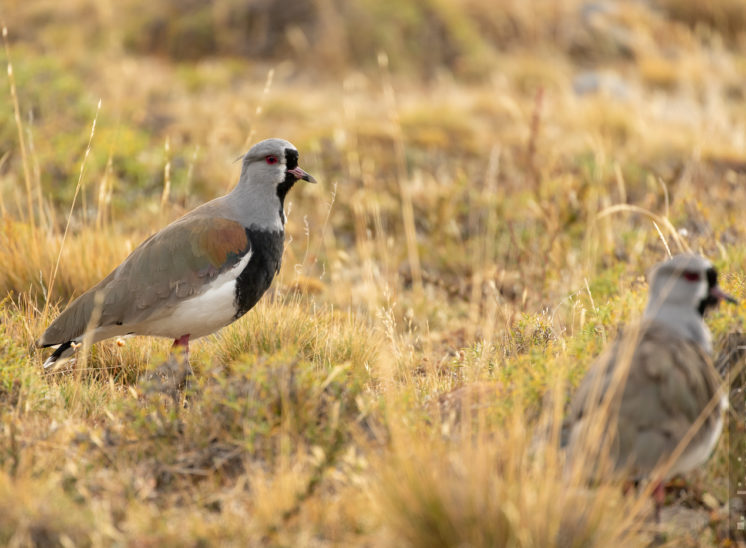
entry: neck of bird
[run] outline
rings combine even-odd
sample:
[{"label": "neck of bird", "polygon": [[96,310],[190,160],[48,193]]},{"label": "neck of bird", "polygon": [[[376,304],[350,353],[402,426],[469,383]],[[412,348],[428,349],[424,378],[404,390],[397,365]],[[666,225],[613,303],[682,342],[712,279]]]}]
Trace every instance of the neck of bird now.
[{"label": "neck of bird", "polygon": [[245,181],[239,181],[238,185],[229,193],[225,197],[226,201],[234,212],[237,220],[246,226],[252,225],[259,229],[273,231],[284,231],[285,218],[283,200],[278,196],[277,189],[270,185],[252,185]]},{"label": "neck of bird", "polygon": [[698,311],[688,305],[649,303],[644,314],[644,320],[664,325],[676,334],[697,344],[708,353],[712,352],[711,334]]}]

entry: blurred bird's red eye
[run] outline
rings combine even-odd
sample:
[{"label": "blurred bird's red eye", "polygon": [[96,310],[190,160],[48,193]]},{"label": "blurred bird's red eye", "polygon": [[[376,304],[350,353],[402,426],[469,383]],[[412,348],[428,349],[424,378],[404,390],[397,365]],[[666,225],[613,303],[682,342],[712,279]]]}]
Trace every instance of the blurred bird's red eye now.
[{"label": "blurred bird's red eye", "polygon": [[269,164],[275,164],[278,162],[278,158],[275,156],[271,155],[266,157],[266,162]]},{"label": "blurred bird's red eye", "polygon": [[690,281],[695,282],[700,280],[700,275],[698,272],[692,271],[684,271],[682,275],[686,280]]}]

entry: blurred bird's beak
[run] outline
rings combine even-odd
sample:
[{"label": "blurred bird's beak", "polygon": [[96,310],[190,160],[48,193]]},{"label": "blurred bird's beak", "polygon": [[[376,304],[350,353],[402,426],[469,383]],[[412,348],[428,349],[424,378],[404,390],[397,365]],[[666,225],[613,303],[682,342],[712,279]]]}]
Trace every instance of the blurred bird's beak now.
[{"label": "blurred bird's beak", "polygon": [[711,297],[715,298],[718,302],[722,300],[733,304],[737,304],[738,302],[734,297],[726,293],[717,285],[715,285],[710,289],[709,294]]},{"label": "blurred bird's beak", "polygon": [[314,177],[309,174],[302,169],[298,166],[292,169],[288,169],[287,172],[293,174],[297,179],[301,179],[311,183],[315,183],[317,182]]}]

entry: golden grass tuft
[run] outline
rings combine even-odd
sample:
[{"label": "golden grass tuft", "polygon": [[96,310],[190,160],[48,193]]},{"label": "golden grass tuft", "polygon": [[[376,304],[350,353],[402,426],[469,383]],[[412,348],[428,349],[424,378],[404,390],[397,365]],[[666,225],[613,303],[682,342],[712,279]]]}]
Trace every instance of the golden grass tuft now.
[{"label": "golden grass tuft", "polygon": [[394,436],[391,450],[382,462],[375,462],[382,478],[377,501],[378,510],[397,543],[413,547],[452,546],[566,546],[635,545],[643,542],[640,530],[624,528],[624,519],[631,503],[623,499],[618,486],[606,485],[593,489],[580,485],[569,484],[557,467],[556,454],[549,458],[530,454],[525,431],[520,426],[487,437],[479,432],[457,444],[448,444],[432,439],[413,441],[411,435],[402,433]]},{"label": "golden grass tuft", "polygon": [[243,320],[228,327],[220,333],[211,345],[212,351],[218,362],[227,364],[243,356],[252,355],[272,354],[288,347],[294,348],[299,358],[309,360],[321,367],[328,367],[337,364],[347,364],[361,372],[374,368],[381,339],[374,331],[370,331],[359,317],[350,311],[341,311],[292,294],[287,297],[281,297],[269,302],[265,299]]}]

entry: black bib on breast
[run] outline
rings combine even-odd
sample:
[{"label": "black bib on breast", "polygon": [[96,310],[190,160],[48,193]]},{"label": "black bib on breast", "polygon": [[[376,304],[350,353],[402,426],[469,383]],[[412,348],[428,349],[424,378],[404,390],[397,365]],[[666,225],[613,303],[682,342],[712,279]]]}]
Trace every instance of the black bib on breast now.
[{"label": "black bib on breast", "polygon": [[284,240],[284,232],[264,230],[251,227],[245,229],[248,238],[251,243],[251,249],[252,255],[248,263],[236,280],[235,296],[236,302],[236,319],[248,312],[258,301],[270,286],[273,279],[280,269]]}]

